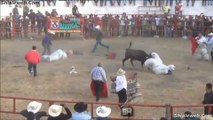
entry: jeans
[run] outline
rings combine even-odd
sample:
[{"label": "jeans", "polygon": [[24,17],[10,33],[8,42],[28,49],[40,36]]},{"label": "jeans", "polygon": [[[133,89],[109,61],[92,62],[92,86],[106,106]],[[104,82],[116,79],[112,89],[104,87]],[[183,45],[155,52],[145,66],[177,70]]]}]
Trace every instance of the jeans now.
[{"label": "jeans", "polygon": [[98,80],[94,80],[94,85],[96,97],[96,101],[99,101],[100,100],[100,96],[102,92],[103,84],[103,82]]},{"label": "jeans", "polygon": [[213,49],[211,52],[211,58],[213,64]]},{"label": "jeans", "polygon": [[96,42],[92,51],[93,54],[97,48],[98,45],[100,45],[108,49],[109,49],[109,46],[104,44],[103,44],[101,40],[96,40]]},{"label": "jeans", "polygon": [[50,55],[51,54],[50,45],[44,44],[43,45],[44,50],[42,54],[42,55],[46,55],[46,54]]},{"label": "jeans", "polygon": [[28,63],[28,70],[31,75],[33,73],[34,78],[36,75],[37,77],[37,65],[36,64]]}]

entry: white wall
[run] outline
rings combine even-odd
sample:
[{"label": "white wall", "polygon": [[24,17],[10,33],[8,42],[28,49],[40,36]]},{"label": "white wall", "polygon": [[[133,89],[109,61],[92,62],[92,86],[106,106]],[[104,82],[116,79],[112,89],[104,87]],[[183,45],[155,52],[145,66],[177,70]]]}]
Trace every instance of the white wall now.
[{"label": "white wall", "polygon": [[[85,2],[87,3],[83,6],[79,3],[75,4],[78,6],[80,13],[85,14],[109,14],[107,13],[116,14],[120,14],[124,12],[125,12],[128,14],[138,14],[138,6],[142,6],[143,2],[142,0],[136,0],[136,5],[129,5],[125,6],[122,4],[121,6],[117,6],[117,2],[115,6],[110,6],[110,4],[108,1],[108,5],[103,7],[97,6],[96,7],[93,1]],[[183,4],[183,14],[186,15],[199,15],[200,13],[204,13],[204,15],[209,16],[213,16],[213,6],[201,6],[201,1],[196,1],[195,6],[193,7],[189,6],[186,6],[185,0],[182,1],[184,1]],[[58,13],[63,15],[72,13],[72,7],[66,7],[65,1],[57,1],[57,2],[56,6],[35,7],[35,5],[33,5],[29,8],[32,9],[33,9],[36,13],[38,9],[40,11],[43,13],[46,11],[52,12],[52,9],[57,9],[57,11]],[[9,5],[0,5],[0,17],[2,18],[9,15],[10,11],[11,13],[14,6],[13,4],[10,8]],[[174,6],[171,6],[172,9],[171,12],[174,13]],[[22,8],[19,8],[19,13],[22,14]],[[147,7],[145,8],[141,8],[145,11],[149,8]]]}]

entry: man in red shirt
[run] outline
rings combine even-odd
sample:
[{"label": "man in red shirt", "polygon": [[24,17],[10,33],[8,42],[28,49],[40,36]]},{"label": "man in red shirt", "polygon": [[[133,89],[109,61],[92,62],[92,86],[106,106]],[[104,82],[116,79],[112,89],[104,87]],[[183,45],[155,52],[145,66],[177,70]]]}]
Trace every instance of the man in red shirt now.
[{"label": "man in red shirt", "polygon": [[28,69],[30,74],[33,74],[34,77],[38,76],[37,75],[37,65],[41,60],[40,54],[39,53],[36,49],[36,46],[32,46],[32,50],[31,50],[25,54],[25,58],[28,63]]}]

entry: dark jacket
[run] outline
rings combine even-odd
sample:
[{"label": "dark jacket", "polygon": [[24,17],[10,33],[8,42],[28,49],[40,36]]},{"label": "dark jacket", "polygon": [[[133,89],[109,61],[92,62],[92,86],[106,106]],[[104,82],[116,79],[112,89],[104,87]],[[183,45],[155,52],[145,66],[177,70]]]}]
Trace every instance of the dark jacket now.
[{"label": "dark jacket", "polygon": [[67,120],[71,118],[72,116],[72,114],[70,110],[66,107],[64,107],[65,110],[67,114],[62,113],[57,117],[53,117],[49,116],[48,119],[49,120]]},{"label": "dark jacket", "polygon": [[[203,104],[213,104],[213,91],[212,91],[208,93],[205,93],[204,97]],[[205,107],[204,112],[204,114],[209,114],[208,111],[208,107]],[[212,107],[210,115],[211,113],[213,116],[213,107]]]},{"label": "dark jacket", "polygon": [[103,37],[103,34],[101,30],[97,30],[96,36],[96,40],[97,40],[101,41]]},{"label": "dark jacket", "polygon": [[51,34],[50,33],[46,33],[45,36],[42,41],[42,45],[44,45],[48,46],[52,45],[51,38]]},{"label": "dark jacket", "polygon": [[46,112],[41,111],[43,112],[38,112],[34,114],[35,113],[29,112],[25,109],[26,110],[21,111],[20,114],[25,117],[28,119],[26,120],[41,120],[39,119],[43,116],[46,116]]}]

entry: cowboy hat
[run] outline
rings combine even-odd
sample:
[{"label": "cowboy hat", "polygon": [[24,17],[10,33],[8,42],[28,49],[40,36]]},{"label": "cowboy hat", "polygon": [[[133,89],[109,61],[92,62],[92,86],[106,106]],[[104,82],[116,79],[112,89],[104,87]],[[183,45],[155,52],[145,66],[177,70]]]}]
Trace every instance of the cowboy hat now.
[{"label": "cowboy hat", "polygon": [[41,108],[42,104],[39,102],[33,101],[29,103],[27,107],[27,111],[30,112],[34,113],[34,114],[38,112]]},{"label": "cowboy hat", "polygon": [[100,117],[108,117],[109,116],[111,112],[111,108],[104,106],[100,106],[96,108],[96,114]]},{"label": "cowboy hat", "polygon": [[99,29],[100,29],[100,25],[98,25],[94,28]]},{"label": "cowboy hat", "polygon": [[207,35],[212,36],[213,36],[213,33],[210,33]]},{"label": "cowboy hat", "polygon": [[48,33],[55,35],[55,32],[50,30],[48,30]]},{"label": "cowboy hat", "polygon": [[126,72],[121,68],[117,71],[117,75],[125,75]]},{"label": "cowboy hat", "polygon": [[75,111],[80,113],[85,111],[86,109],[87,111],[87,104],[83,102],[78,102],[80,103],[76,103],[74,106],[74,109]]},{"label": "cowboy hat", "polygon": [[56,117],[60,115],[62,111],[62,106],[54,104],[50,106],[48,110],[49,115],[53,117]]}]

